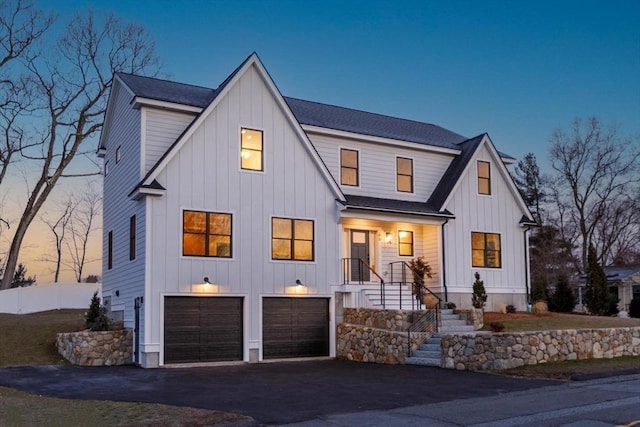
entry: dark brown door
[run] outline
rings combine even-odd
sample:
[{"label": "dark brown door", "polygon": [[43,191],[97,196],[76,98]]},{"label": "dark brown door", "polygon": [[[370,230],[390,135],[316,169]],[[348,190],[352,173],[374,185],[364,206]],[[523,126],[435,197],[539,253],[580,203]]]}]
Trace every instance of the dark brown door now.
[{"label": "dark brown door", "polygon": [[329,298],[285,298],[275,297],[273,298],[263,298],[263,359],[327,356],[329,355]]},{"label": "dark brown door", "polygon": [[369,246],[369,232],[365,230],[351,230],[351,281],[361,281],[366,282],[370,281],[370,272],[369,268],[362,264],[359,260],[363,260],[368,264],[370,264]]},{"label": "dark brown door", "polygon": [[243,360],[243,299],[239,297],[189,297],[177,296],[165,298],[164,343],[164,363],[178,363]]}]

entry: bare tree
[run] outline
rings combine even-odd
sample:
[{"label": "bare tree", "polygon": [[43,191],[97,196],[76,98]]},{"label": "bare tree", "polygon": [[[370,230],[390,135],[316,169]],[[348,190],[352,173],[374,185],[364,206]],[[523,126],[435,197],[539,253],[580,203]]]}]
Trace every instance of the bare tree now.
[{"label": "bare tree", "polygon": [[64,205],[61,213],[53,221],[42,216],[42,222],[46,224],[54,236],[56,249],[55,257],[45,257],[45,261],[50,261],[55,264],[54,277],[54,281],[56,284],[59,280],[59,276],[61,271],[63,250],[65,241],[66,233],[74,211],[76,204],[70,197]]},{"label": "bare tree", "polygon": [[33,123],[43,123],[41,127],[30,132],[26,140],[38,145],[20,149],[21,158],[33,162],[29,169],[37,171],[28,198],[12,239],[5,267],[5,274],[0,284],[0,289],[8,288],[17,263],[19,252],[27,230],[60,179],[71,176],[85,176],[98,173],[98,170],[72,171],[69,167],[75,157],[92,154],[96,148],[88,145],[102,128],[106,109],[107,93],[111,87],[114,73],[120,71],[139,74],[157,71],[158,62],[154,54],[154,46],[141,26],[124,22],[112,16],[108,16],[102,20],[96,20],[92,13],[72,18],[58,44],[47,49],[48,55],[26,54],[24,58],[34,97],[31,109],[35,109],[38,119]]},{"label": "bare tree", "polygon": [[101,213],[101,206],[102,198],[99,192],[95,190],[92,186],[88,186],[86,191],[80,197],[77,201],[70,217],[69,227],[71,240],[67,242],[73,270],[78,283],[82,282],[84,265],[88,262],[87,257],[87,247],[91,232],[94,230],[96,218]]},{"label": "bare tree", "polygon": [[561,227],[563,235],[569,242],[577,241],[580,249],[580,270],[584,271],[587,265],[588,248],[592,244],[600,248],[599,260],[603,258],[603,249],[613,243],[598,242],[598,228],[605,227],[614,206],[622,200],[639,191],[640,175],[640,151],[637,140],[621,136],[615,127],[604,128],[596,117],[585,121],[576,119],[568,133],[560,129],[554,132],[551,139],[553,144],[550,154],[551,164],[557,175],[554,187],[557,206],[563,215]]}]

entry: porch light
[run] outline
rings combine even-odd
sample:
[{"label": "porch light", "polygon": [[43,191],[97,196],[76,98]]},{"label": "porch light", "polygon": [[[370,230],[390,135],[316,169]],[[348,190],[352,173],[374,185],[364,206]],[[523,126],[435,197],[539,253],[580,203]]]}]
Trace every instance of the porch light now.
[{"label": "porch light", "polygon": [[393,237],[391,232],[386,232],[385,236],[385,240],[384,240],[386,244],[388,244],[392,243],[392,241]]},{"label": "porch light", "polygon": [[297,278],[295,282],[297,287],[305,287],[304,283],[303,285],[302,282],[298,279]]},{"label": "porch light", "polygon": [[302,283],[300,279],[296,279],[295,283],[294,285],[286,286],[285,289],[285,293],[290,294],[292,294],[303,295],[308,293],[308,289],[306,285]]},{"label": "porch light", "polygon": [[216,284],[215,284],[210,281],[208,276],[203,277],[203,283],[193,284],[192,287],[192,291],[195,292],[209,293],[214,292],[218,292],[220,287]]}]

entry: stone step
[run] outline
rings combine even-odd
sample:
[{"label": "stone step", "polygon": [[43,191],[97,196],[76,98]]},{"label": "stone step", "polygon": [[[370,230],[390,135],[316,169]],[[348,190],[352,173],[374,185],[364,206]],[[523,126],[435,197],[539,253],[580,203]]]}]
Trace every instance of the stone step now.
[{"label": "stone step", "polygon": [[441,309],[441,314],[444,315],[453,315],[454,313],[453,314],[453,309]]},{"label": "stone step", "polygon": [[442,320],[441,323],[442,326],[465,326],[467,325],[466,321],[458,319],[459,320]]},{"label": "stone step", "polygon": [[440,367],[441,365],[441,361],[439,357],[437,358],[429,358],[413,357],[409,357],[405,359],[405,364],[414,365],[432,366],[436,367]]},{"label": "stone step", "polygon": [[442,312],[440,318],[443,320],[460,320],[460,315],[456,314],[442,314]]},{"label": "stone step", "polygon": [[433,340],[429,339],[426,343],[421,345],[418,350],[421,351],[435,351],[439,352],[441,349],[440,339],[439,338],[437,342],[433,342]]},{"label": "stone step", "polygon": [[417,350],[412,353],[412,357],[429,358],[440,358],[441,354],[440,349],[432,351],[427,351],[419,349],[420,350]]},{"label": "stone step", "polygon": [[473,326],[471,325],[457,326],[440,326],[438,329],[440,333],[462,332],[473,332],[474,330]]}]

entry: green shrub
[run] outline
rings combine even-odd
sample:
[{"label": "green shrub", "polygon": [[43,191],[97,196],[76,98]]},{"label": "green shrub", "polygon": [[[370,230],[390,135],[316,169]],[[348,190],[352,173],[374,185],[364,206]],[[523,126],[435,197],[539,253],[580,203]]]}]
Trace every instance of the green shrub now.
[{"label": "green shrub", "polygon": [[98,296],[97,290],[92,296],[90,304],[89,309],[85,315],[86,324],[87,328],[93,331],[108,331],[109,329],[110,321],[107,315],[107,311],[105,306],[101,304],[101,300]]},{"label": "green shrub", "polygon": [[549,299],[549,310],[556,312],[572,312],[577,304],[577,298],[570,286],[566,275],[561,275],[558,279],[555,290]]},{"label": "green shrub", "polygon": [[472,303],[473,307],[479,309],[483,309],[486,303],[487,297],[483,282],[480,278],[480,275],[477,271],[474,275],[475,279],[473,286]]},{"label": "green shrub", "polygon": [[505,330],[505,326],[504,323],[497,321],[493,321],[495,322],[491,322],[490,325],[489,325],[492,332],[501,332]]}]

